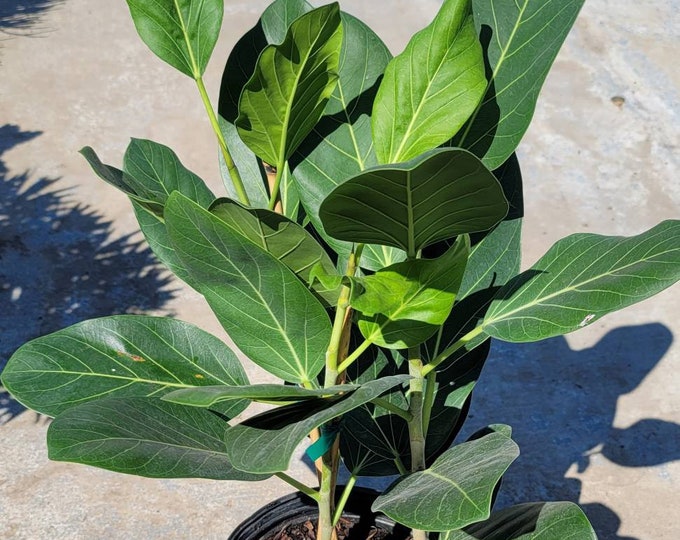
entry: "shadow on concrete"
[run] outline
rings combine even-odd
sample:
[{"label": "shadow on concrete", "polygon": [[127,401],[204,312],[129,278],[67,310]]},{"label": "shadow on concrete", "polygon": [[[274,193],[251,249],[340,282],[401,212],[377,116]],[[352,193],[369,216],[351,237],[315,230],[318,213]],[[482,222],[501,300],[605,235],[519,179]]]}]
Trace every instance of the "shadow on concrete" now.
[{"label": "shadow on concrete", "polygon": [[[521,455],[506,475],[498,501],[498,508],[523,502],[564,500],[579,502],[582,483],[577,479],[564,477],[574,464],[583,472],[603,457],[621,466],[640,467],[660,465],[680,458],[680,425],[657,419],[643,419],[627,428],[613,428],[618,398],[634,390],[661,360],[673,341],[671,332],[660,323],[614,329],[592,348],[578,351],[571,350],[563,337],[536,343],[515,345],[495,341],[475,394],[466,427],[469,432],[491,423],[504,423],[513,427],[513,437],[520,446]],[[582,505],[601,540],[638,540],[617,535],[621,518],[603,503]]]},{"label": "shadow on concrete", "polygon": [[32,35],[39,34],[42,30],[38,24],[40,15],[49,9],[63,2],[63,0],[2,0],[0,3],[0,33],[11,35]]},{"label": "shadow on concrete", "polygon": [[[174,294],[170,288],[171,278],[156,262],[154,255],[145,245],[139,234],[116,237],[111,223],[87,206],[77,202],[69,189],[58,189],[59,179],[42,178],[33,181],[27,172],[17,175],[10,174],[3,160],[4,153],[14,146],[39,136],[41,132],[27,132],[14,125],[0,126],[0,307],[0,371],[4,368],[9,356],[26,341],[90,318],[118,314],[141,313],[161,309]],[[8,422],[21,411],[22,407],[0,389],[0,424]]]}]

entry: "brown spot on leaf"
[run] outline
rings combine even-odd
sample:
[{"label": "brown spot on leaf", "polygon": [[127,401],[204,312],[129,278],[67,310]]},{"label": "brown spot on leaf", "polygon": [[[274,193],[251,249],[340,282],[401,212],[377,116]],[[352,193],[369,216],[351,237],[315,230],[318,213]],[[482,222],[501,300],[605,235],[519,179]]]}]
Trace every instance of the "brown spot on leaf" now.
[{"label": "brown spot on leaf", "polygon": [[119,356],[123,356],[128,358],[135,362],[145,362],[144,358],[138,355],[134,355],[123,351],[117,351],[117,355]]}]

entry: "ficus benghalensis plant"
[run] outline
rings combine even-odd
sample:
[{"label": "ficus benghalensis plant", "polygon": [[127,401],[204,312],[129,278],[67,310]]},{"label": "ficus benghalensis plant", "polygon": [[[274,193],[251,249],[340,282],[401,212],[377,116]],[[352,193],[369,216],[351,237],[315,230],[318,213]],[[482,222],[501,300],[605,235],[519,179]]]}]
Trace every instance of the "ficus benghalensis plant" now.
[{"label": "ficus benghalensis plant", "polygon": [[[24,405],[54,418],[47,433],[50,457],[148,477],[259,480],[275,475],[319,502],[318,539],[329,540],[358,477],[398,475],[372,507],[413,530],[413,539],[470,540],[596,537],[580,508],[568,502],[533,503],[491,512],[495,488],[519,452],[508,426],[491,425],[453,447],[493,338],[513,342],[536,341],[578,330],[605,315],[657,293],[680,278],[680,221],[667,221],[631,238],[578,233],[559,241],[529,269],[520,273],[520,229],[523,215],[521,173],[514,152],[528,126],[543,81],[584,0],[444,0],[436,18],[394,58],[374,31],[333,3],[315,8],[305,0],[275,0],[236,44],[226,63],[217,108],[211,104],[202,79],[221,27],[223,0],[126,0],[138,34],[156,55],[195,81],[218,141],[225,193],[217,196],[165,146],[148,140],[131,140],[120,169],[102,163],[90,147],[81,151],[97,175],[129,196],[143,234],[160,261],[203,296],[244,356],[280,379],[282,384],[250,384],[238,358],[223,342],[190,324],[169,318],[129,315],[89,320],[27,343],[14,354],[2,375],[3,385]],[[320,485],[311,487],[286,474],[295,448],[311,438],[308,454],[315,462]],[[253,401],[271,403],[271,409],[239,423],[230,422]],[[350,472],[348,484],[335,493],[340,461]]]}]

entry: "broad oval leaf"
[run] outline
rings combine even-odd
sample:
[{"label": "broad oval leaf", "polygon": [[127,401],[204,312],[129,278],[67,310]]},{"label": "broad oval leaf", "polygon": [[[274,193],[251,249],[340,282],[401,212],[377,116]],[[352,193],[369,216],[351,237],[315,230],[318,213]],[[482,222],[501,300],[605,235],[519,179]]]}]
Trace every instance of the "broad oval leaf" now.
[{"label": "broad oval leaf", "polygon": [[345,395],[306,401],[265,412],[231,428],[227,432],[225,438],[229,458],[235,467],[248,472],[261,474],[281,472],[287,470],[294,450],[308,435],[314,429],[372,400],[394,387],[407,381],[409,376],[400,375],[383,378],[366,383],[353,392]]},{"label": "broad oval leaf", "polygon": [[382,512],[396,521],[411,528],[429,531],[445,531],[461,528],[489,517],[492,496],[495,486],[503,474],[520,453],[517,445],[504,434],[492,433],[479,439],[457,445],[444,453],[426,470],[414,473],[398,480],[384,493],[377,498],[372,507],[373,512]]},{"label": "broad oval leaf", "polygon": [[226,199],[219,199],[211,206],[210,211],[233,229],[274,256],[289,268],[322,299],[328,304],[334,306],[338,297],[338,289],[324,287],[321,282],[312,278],[312,270],[323,270],[324,274],[331,275],[336,274],[335,266],[324,249],[304,228],[285,216],[265,209],[249,209],[232,200]]},{"label": "broad oval leaf", "polygon": [[487,69],[487,83],[484,96],[469,122],[454,139],[453,145],[468,148],[483,160],[486,166],[493,169],[501,165],[514,152],[531,121],[541,87],[558,52],[582,7],[584,0],[522,0],[511,2],[500,0],[472,0],[475,23],[484,52]]},{"label": "broad oval leaf", "polygon": [[314,10],[303,15],[292,23],[282,45],[269,45],[260,54],[253,75],[244,87],[239,99],[239,115],[235,122],[242,140],[251,148],[258,157],[275,167],[282,167],[320,118],[337,81],[337,72],[342,35],[342,28],[338,4],[334,3]]},{"label": "broad oval leaf", "polygon": [[204,72],[219,35],[223,14],[223,0],[126,0],[133,20],[138,33],[147,46],[161,59],[192,78],[199,78]]},{"label": "broad oval leaf", "polygon": [[387,68],[373,107],[372,130],[378,159],[382,163],[396,163],[406,161],[441,145],[453,137],[473,113],[484,93],[486,85],[482,48],[478,40],[469,0],[445,0],[438,14],[430,25],[413,36],[404,51],[392,60]]},{"label": "broad oval leaf", "polygon": [[335,188],[322,204],[318,211],[326,232],[339,239],[398,247],[413,256],[421,249],[433,243],[462,234],[490,229],[504,218],[508,210],[508,205],[500,185],[494,176],[474,155],[463,149],[436,149],[403,164],[378,166],[356,176]]},{"label": "broad oval leaf", "polygon": [[153,478],[196,478],[251,481],[264,480],[268,476],[247,474],[233,468],[226,455],[223,438],[228,425],[226,419],[208,410],[168,403],[156,398],[103,398],[74,407],[59,415],[50,425],[47,435],[49,459],[85,464],[117,472]]},{"label": "broad oval leaf", "polygon": [[313,380],[324,366],[326,348],[331,334],[331,324],[324,307],[290,269],[269,253],[234,230],[219,218],[178,193],[173,193],[167,201],[165,216],[170,237],[177,252],[192,276],[197,290],[203,294],[220,322],[238,347],[253,361],[271,373],[289,382],[302,383]]},{"label": "broad oval leaf", "polygon": [[254,401],[269,403],[284,402],[294,402],[337,395],[354,391],[360,387],[353,385],[341,385],[320,389],[310,389],[288,385],[266,384],[259,384],[255,385],[246,385],[237,387],[220,385],[221,386],[206,386],[170,392],[162,397],[163,400],[190,406],[205,407],[211,407],[217,403],[234,400],[246,399]]},{"label": "broad oval leaf", "polygon": [[512,280],[498,292],[484,319],[483,329],[487,334],[502,340],[516,342],[530,342],[564,334],[586,326],[602,316],[645,299],[674,284],[680,277],[680,221],[668,220],[639,235],[630,237],[616,237],[591,234],[575,234],[559,241],[532,267]]},{"label": "broad oval leaf", "polygon": [[443,532],[439,536],[439,540],[597,540],[597,537],[587,518],[579,506],[571,502],[538,502],[517,505],[492,513],[489,519],[469,526],[461,530]]},{"label": "broad oval leaf", "polygon": [[[311,222],[322,237],[341,257],[347,257],[351,251],[352,243],[339,241],[326,233],[318,215],[319,206],[333,189],[354,175],[378,164],[372,140],[370,115],[380,79],[391,57],[389,50],[377,35],[361,21],[350,15],[342,12],[343,40],[340,56],[339,75],[336,87],[321,118],[291,160],[291,168],[301,201]],[[403,260],[405,255],[399,250],[382,246],[367,245],[364,249],[360,265],[371,270],[377,270]]]},{"label": "broad oval leaf", "polygon": [[359,313],[358,326],[366,339],[380,346],[402,349],[420,344],[432,336],[445,321],[451,310],[463,276],[469,252],[469,237],[465,234],[444,254],[436,259],[415,259],[393,265],[364,278],[357,278],[350,304]]},{"label": "broad oval leaf", "polygon": [[[20,347],[10,359],[2,374],[3,385],[24,405],[43,414],[55,417],[74,405],[108,396],[160,396],[175,389],[218,384],[238,386],[248,384],[247,378],[236,355],[216,337],[192,325],[174,319],[132,315],[122,315],[85,321],[31,341]],[[242,402],[230,412],[235,415],[246,407]],[[226,414],[229,410],[219,409]]]}]

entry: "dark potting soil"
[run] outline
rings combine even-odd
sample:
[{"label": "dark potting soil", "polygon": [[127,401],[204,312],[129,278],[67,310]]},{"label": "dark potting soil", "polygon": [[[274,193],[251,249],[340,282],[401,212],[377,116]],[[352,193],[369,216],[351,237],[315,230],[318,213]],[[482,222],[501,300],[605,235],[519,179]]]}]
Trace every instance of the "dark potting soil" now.
[{"label": "dark potting soil", "polygon": [[[388,530],[379,526],[372,526],[367,530],[360,530],[363,528],[355,528],[356,522],[348,519],[341,519],[338,525],[338,540],[397,540],[397,536],[395,536]],[[261,540],[316,540],[316,524],[308,519],[306,522],[290,524],[280,531],[264,538]],[[399,540],[411,540],[410,534],[407,538],[399,536]]]}]

